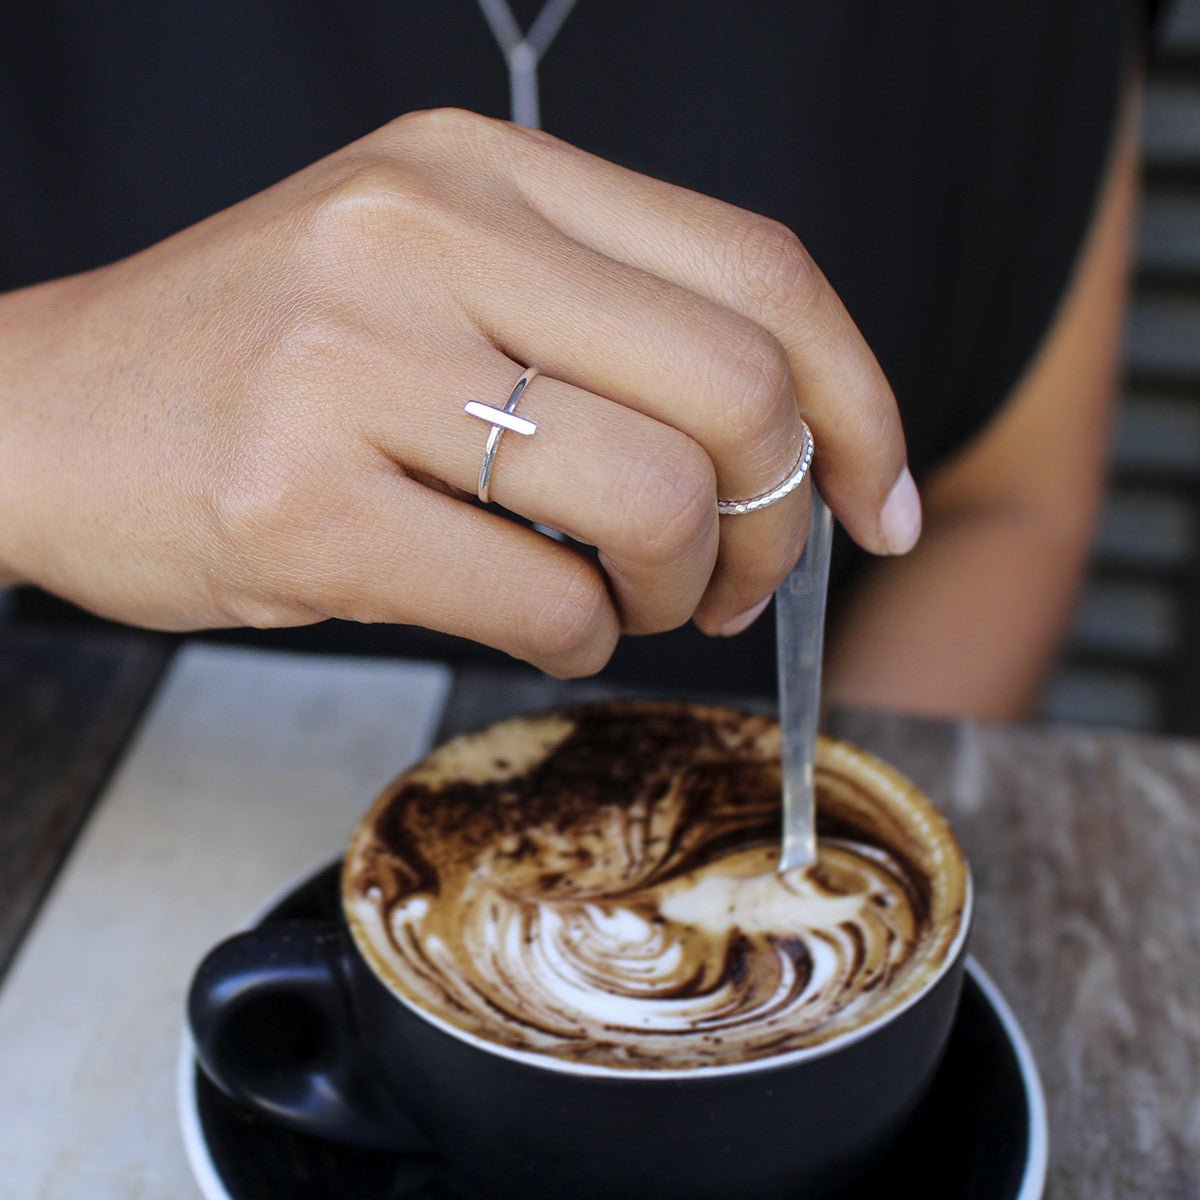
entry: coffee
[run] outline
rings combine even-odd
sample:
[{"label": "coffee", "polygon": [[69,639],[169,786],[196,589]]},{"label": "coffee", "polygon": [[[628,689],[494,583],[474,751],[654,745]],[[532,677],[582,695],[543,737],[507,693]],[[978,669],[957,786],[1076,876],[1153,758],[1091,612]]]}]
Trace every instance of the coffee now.
[{"label": "coffee", "polygon": [[817,765],[819,861],[811,870],[778,875],[780,780],[778,726],[768,718],[702,706],[642,703],[571,709],[508,721],[446,743],[394,784],[361,823],[346,858],[342,898],[356,944],[380,980],[434,1022],[500,1047],[606,1070],[691,1070],[727,1066],[827,1043],[901,1007],[935,979],[961,936],[968,887],[965,866],[947,824],[909,782],[859,750],[823,739]]}]

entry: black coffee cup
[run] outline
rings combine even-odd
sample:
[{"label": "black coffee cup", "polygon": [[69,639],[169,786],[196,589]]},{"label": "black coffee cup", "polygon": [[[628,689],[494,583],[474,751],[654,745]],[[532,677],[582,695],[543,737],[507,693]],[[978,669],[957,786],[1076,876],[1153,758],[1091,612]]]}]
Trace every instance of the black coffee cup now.
[{"label": "black coffee cup", "polygon": [[894,1139],[931,1081],[955,1014],[965,960],[966,934],[926,991],[866,1029],[803,1052],[689,1073],[580,1072],[561,1060],[523,1056],[437,1027],[382,986],[340,923],[280,922],[238,935],[216,947],[196,972],[189,998],[190,1023],[201,1067],[229,1096],[298,1131],[401,1152],[438,1152],[478,1193],[499,1200],[714,1200],[818,1197],[835,1193],[863,1174]]},{"label": "black coffee cup", "polygon": [[931,1082],[952,1026],[963,976],[973,900],[969,877],[957,933],[919,988],[866,1023],[826,1041],[766,1057],[686,1069],[629,1069],[579,1062],[493,1042],[434,1017],[384,983],[343,922],[273,922],[229,939],[210,952],[194,976],[189,997],[190,1025],[200,1065],[222,1091],[273,1120],[301,1132],[402,1153],[437,1153],[478,1197],[502,1200],[757,1200],[831,1196],[865,1174],[895,1138]]}]

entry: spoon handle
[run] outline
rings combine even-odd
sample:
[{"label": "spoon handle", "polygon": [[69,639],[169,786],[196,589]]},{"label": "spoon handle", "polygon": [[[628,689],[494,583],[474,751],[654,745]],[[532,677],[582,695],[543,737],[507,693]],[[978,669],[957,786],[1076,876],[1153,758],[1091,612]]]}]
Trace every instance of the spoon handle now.
[{"label": "spoon handle", "polygon": [[822,657],[833,523],[831,511],[813,486],[810,531],[802,557],[776,592],[778,691],[782,740],[783,832],[780,871],[811,865],[816,859],[814,792],[814,766],[821,693]]}]

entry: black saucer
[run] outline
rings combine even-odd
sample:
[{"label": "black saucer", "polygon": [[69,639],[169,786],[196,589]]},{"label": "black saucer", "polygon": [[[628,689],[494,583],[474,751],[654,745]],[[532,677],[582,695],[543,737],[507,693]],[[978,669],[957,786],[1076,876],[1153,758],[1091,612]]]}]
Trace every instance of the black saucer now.
[{"label": "black saucer", "polygon": [[[865,1200],[883,1195],[945,1196],[961,1200],[1039,1200],[1044,1186],[1047,1143],[1045,1108],[1036,1069],[1021,1032],[998,990],[973,960],[969,961],[959,1010],[946,1055],[932,1087],[895,1149],[843,1200]],[[367,1151],[288,1132],[233,1104],[197,1069],[186,1036],[180,1064],[179,1112],[191,1166],[206,1200],[326,1200],[350,1196],[357,1200],[471,1200],[434,1160]],[[262,914],[255,923],[288,918],[340,918],[336,861],[307,877]]]}]

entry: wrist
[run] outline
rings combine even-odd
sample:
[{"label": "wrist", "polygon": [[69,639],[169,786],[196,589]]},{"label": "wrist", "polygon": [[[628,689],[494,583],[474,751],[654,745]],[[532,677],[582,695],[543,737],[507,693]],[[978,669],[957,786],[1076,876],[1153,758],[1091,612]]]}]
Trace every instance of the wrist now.
[{"label": "wrist", "polygon": [[0,590],[23,582],[22,573],[15,565],[16,557],[15,550],[19,537],[15,528],[18,518],[16,495],[20,485],[14,482],[18,469],[19,457],[15,394],[19,390],[12,343],[18,327],[12,294],[0,296]]},{"label": "wrist", "polygon": [[53,338],[47,336],[49,310],[53,307],[55,285],[49,283],[0,295],[0,588],[37,582],[34,551],[42,539],[37,532],[40,517],[53,505],[46,482],[54,473],[47,470],[45,436],[48,382],[53,373]]}]

